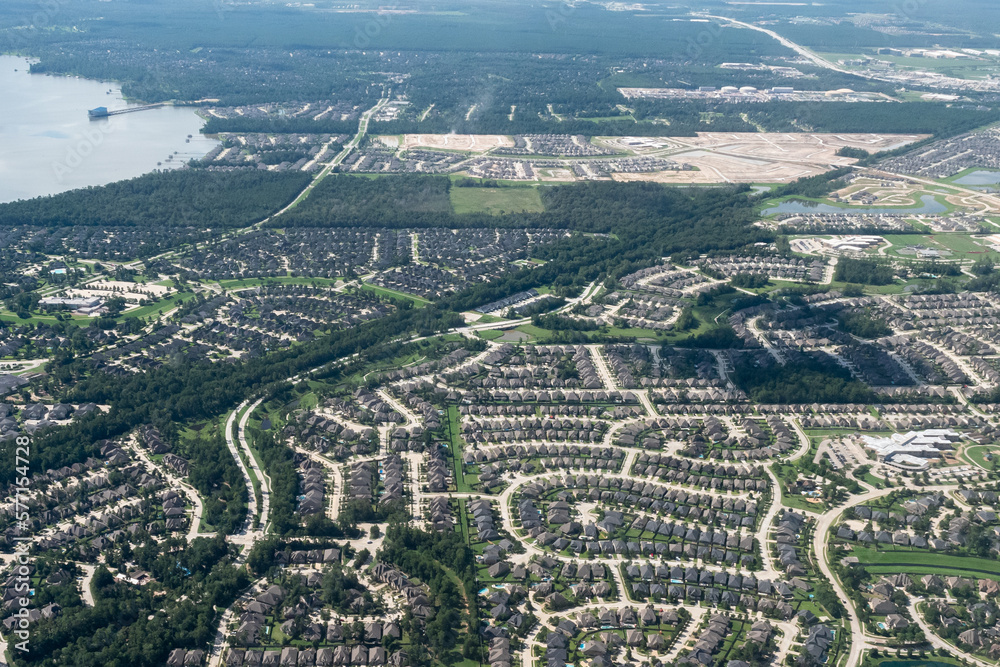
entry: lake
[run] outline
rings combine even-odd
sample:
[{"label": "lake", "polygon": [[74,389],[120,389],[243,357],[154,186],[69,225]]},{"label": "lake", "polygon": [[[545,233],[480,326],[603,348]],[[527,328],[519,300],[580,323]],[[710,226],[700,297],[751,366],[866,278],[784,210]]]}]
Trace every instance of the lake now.
[{"label": "lake", "polygon": [[896,214],[900,215],[917,214],[933,215],[943,213],[948,210],[945,205],[937,201],[933,195],[925,194],[920,197],[921,205],[916,207],[906,208],[878,207],[842,207],[801,200],[787,200],[762,211],[763,215],[768,215],[778,213],[789,213],[812,214],[822,213],[831,214]]},{"label": "lake", "polygon": [[1000,171],[980,170],[976,170],[963,175],[953,181],[956,185],[977,186],[981,186],[996,185],[1000,184]]},{"label": "lake", "polygon": [[29,62],[22,57],[0,56],[0,90],[4,91],[0,111],[0,202],[53,194],[82,187],[104,184],[141,175],[157,169],[177,168],[192,158],[201,158],[218,143],[200,134],[204,122],[192,108],[164,107],[90,121],[87,110],[102,106],[112,110],[133,106],[124,100],[117,84],[78,78],[28,74]]}]

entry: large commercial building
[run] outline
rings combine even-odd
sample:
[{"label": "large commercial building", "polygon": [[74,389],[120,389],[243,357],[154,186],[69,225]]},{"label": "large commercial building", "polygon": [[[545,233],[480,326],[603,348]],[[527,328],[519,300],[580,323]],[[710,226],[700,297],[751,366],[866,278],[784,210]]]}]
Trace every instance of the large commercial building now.
[{"label": "large commercial building", "polygon": [[873,452],[879,461],[899,464],[911,467],[924,467],[929,459],[941,458],[942,452],[954,450],[954,445],[962,439],[962,435],[950,429],[930,429],[917,432],[912,431],[902,434],[897,433],[887,437],[862,436],[865,448]]},{"label": "large commercial building", "polygon": [[42,308],[50,309],[69,309],[77,313],[89,315],[100,309],[103,305],[103,300],[97,297],[79,298],[53,297],[47,297],[40,300],[38,305]]}]

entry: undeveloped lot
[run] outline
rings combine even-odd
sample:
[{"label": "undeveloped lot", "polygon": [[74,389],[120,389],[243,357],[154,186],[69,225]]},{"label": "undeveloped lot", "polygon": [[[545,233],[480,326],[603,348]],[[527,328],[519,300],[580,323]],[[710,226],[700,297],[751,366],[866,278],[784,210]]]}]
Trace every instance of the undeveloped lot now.
[{"label": "undeveloped lot", "polygon": [[[838,150],[845,147],[860,148],[873,153],[897,148],[920,140],[924,135],[783,133],[727,133],[705,132],[693,137],[595,137],[594,145],[604,150],[623,153],[631,159],[662,160],[668,167],[625,168],[621,165],[605,164],[610,157],[585,156],[569,159],[557,157],[538,160],[505,155],[499,170],[484,165],[468,167],[471,176],[552,181],[569,181],[587,179],[641,180],[668,183],[787,182],[816,175],[837,167],[853,164],[855,159],[836,155]],[[492,149],[515,146],[514,138],[503,135],[409,134],[403,137],[402,148],[486,153]]]},{"label": "undeveloped lot", "polygon": [[510,137],[503,135],[436,134],[408,134],[404,136],[403,148],[407,149],[420,147],[434,149],[445,149],[480,152],[499,147],[514,147],[514,142]]},{"label": "undeveloped lot", "polygon": [[699,133],[696,138],[673,138],[677,142],[704,149],[754,157],[771,157],[783,159],[835,162],[839,164],[847,164],[854,161],[836,155],[836,151],[844,147],[859,148],[873,153],[898,148],[925,138],[930,135],[839,134],[793,133],[709,133]]},{"label": "undeveloped lot", "polygon": [[615,142],[641,154],[663,154],[682,164],[688,164],[697,168],[698,172],[664,172],[652,174],[616,174],[615,178],[622,180],[651,180],[659,182],[700,183],[725,182],[785,182],[822,173],[832,168],[853,164],[856,160],[835,155],[840,148],[853,147],[875,152],[892,149],[920,140],[924,135],[836,134],[790,133],[700,133],[695,137],[677,137],[658,139],[622,137]]}]

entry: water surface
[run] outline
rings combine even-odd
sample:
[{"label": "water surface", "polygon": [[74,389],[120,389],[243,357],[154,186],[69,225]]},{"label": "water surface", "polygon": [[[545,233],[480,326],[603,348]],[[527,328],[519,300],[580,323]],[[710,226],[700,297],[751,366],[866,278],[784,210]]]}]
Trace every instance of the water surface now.
[{"label": "water surface", "polygon": [[919,214],[932,215],[946,212],[948,208],[943,204],[937,201],[933,195],[925,194],[920,197],[921,206],[904,208],[882,207],[843,207],[803,200],[787,200],[764,210],[762,214],[767,215],[778,213],[821,214],[893,214],[900,215]]},{"label": "water surface", "polygon": [[975,186],[995,185],[1000,184],[1000,171],[980,170],[976,170],[963,175],[952,182],[958,185]]},{"label": "water surface", "polygon": [[87,186],[100,185],[141,175],[157,169],[176,168],[191,159],[203,157],[217,142],[199,134],[204,122],[192,108],[166,107],[115,116],[99,120],[90,120],[86,111],[102,105],[112,110],[133,106],[125,102],[116,84],[71,77],[61,77],[28,73],[29,62],[20,57],[0,56],[0,142],[0,202],[52,194]]}]

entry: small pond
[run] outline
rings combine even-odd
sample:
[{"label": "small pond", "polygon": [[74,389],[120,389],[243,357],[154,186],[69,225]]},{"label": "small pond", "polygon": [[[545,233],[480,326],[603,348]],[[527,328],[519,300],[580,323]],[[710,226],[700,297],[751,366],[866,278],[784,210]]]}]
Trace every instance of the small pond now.
[{"label": "small pond", "polygon": [[764,210],[762,214],[789,213],[812,214],[820,213],[835,214],[895,214],[899,215],[918,214],[932,215],[946,212],[948,208],[943,204],[937,201],[933,195],[925,194],[920,197],[921,205],[916,207],[899,208],[887,207],[843,207],[803,200],[787,200]]}]

